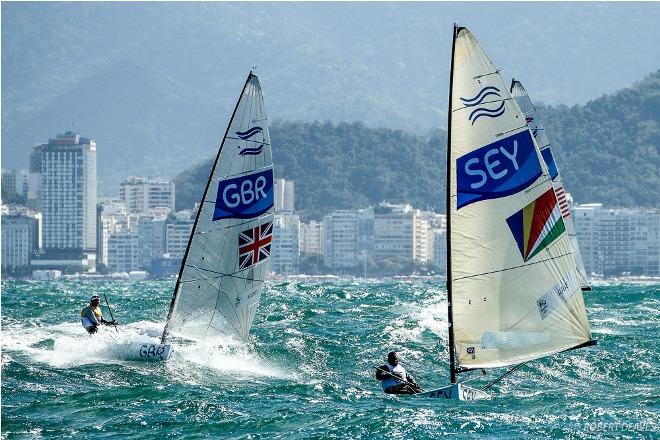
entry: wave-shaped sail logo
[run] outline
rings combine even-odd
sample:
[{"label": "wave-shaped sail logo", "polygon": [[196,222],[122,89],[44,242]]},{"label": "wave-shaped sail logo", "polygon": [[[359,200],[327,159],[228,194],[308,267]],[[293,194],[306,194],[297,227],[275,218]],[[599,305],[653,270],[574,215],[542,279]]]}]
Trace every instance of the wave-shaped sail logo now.
[{"label": "wave-shaped sail logo", "polygon": [[[472,123],[472,126],[481,117],[495,118],[501,116],[506,111],[504,101],[500,102],[499,106],[493,108],[489,107],[481,106],[488,96],[495,96],[501,98],[500,91],[497,87],[491,86],[483,87],[473,98],[465,98],[461,97],[459,98],[466,107],[472,107],[479,106],[471,112],[468,118]],[[497,101],[493,102],[488,102],[484,104],[496,104]]]},{"label": "wave-shaped sail logo", "polygon": [[259,147],[253,148],[246,148],[242,149],[239,153],[240,156],[253,155],[259,155],[262,151],[264,146],[262,143]]},{"label": "wave-shaped sail logo", "polygon": [[258,126],[255,126],[243,132],[236,132],[236,134],[240,139],[245,140],[249,139],[253,136],[263,131],[262,127]]}]

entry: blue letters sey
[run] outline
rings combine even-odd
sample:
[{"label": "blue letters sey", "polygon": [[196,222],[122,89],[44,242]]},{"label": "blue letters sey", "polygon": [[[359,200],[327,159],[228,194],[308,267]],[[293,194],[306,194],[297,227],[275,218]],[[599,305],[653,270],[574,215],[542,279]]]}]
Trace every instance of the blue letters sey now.
[{"label": "blue letters sey", "polygon": [[267,170],[234,178],[220,181],[219,183],[213,218],[214,222],[216,220],[232,218],[247,219],[256,217],[268,211],[274,205],[273,186],[273,170]]},{"label": "blue letters sey", "polygon": [[457,181],[457,209],[481,200],[501,198],[522,191],[533,183],[542,173],[538,157],[530,134],[528,129],[516,134],[487,145],[458,158],[456,163]]}]

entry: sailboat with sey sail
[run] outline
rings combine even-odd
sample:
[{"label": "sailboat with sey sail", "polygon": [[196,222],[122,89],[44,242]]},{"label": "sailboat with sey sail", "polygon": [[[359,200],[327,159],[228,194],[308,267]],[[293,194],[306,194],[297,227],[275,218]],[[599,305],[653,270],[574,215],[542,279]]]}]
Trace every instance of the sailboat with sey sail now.
[{"label": "sailboat with sey sail", "polygon": [[450,386],[416,395],[420,397],[472,400],[488,397],[486,392],[458,383],[458,375],[474,369],[487,369],[511,366],[515,368],[526,362],[570,350],[595,344],[591,336],[575,260],[550,174],[524,117],[495,66],[466,27],[455,26],[453,36],[448,119],[447,182],[447,282],[448,298]]}]

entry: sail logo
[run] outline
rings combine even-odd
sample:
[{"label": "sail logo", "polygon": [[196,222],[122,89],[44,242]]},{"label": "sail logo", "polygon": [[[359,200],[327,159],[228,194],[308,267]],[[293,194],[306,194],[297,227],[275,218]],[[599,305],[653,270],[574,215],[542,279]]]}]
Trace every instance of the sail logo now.
[{"label": "sail logo", "polygon": [[511,195],[523,190],[532,184],[542,173],[540,162],[532,139],[528,130],[513,135],[472,151],[456,160],[457,186],[457,209],[482,200],[495,199]]},{"label": "sail logo", "polygon": [[273,173],[272,168],[268,170],[219,181],[213,218],[213,221],[223,219],[235,218],[240,219],[247,219],[256,217],[268,211],[274,205],[274,196]]},{"label": "sail logo", "polygon": [[259,155],[262,151],[264,146],[262,143],[259,147],[253,148],[245,148],[240,150],[239,153],[240,156],[253,155]]},{"label": "sail logo", "polygon": [[[477,95],[471,98],[465,98],[461,97],[459,98],[466,107],[477,107],[469,114],[468,118],[471,122],[473,126],[477,120],[482,117],[495,118],[501,116],[505,111],[505,103],[501,98],[500,91],[497,87],[492,86],[488,86],[481,89],[477,94]],[[495,96],[501,99],[496,101],[491,101],[484,103],[484,100],[489,96]],[[485,104],[495,104],[500,100],[500,105],[493,107],[487,107],[481,105]]]},{"label": "sail logo", "polygon": [[552,187],[538,198],[511,216],[506,220],[516,242],[524,262],[528,261],[544,249],[549,246],[565,232],[565,225]]},{"label": "sail logo", "polygon": [[269,258],[271,249],[273,226],[273,222],[271,221],[241,232],[238,237],[239,267],[239,269],[246,269],[256,264]]},{"label": "sail logo", "polygon": [[575,272],[568,272],[563,275],[559,281],[552,286],[552,288],[545,292],[543,296],[536,301],[541,319],[545,319],[549,314],[562,304],[567,302],[570,298],[579,288],[578,278]]},{"label": "sail logo", "polygon": [[255,126],[243,132],[238,131],[234,133],[239,137],[239,138],[243,140],[247,140],[259,133],[262,133],[263,129],[263,128],[259,126]]}]

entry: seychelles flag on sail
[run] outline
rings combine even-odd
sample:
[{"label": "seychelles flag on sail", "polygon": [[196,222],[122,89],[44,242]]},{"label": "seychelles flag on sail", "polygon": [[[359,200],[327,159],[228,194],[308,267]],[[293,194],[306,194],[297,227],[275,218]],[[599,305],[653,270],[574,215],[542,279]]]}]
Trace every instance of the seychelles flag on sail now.
[{"label": "seychelles flag on sail", "polygon": [[529,260],[552,243],[565,231],[565,227],[560,210],[553,188],[551,188],[541,196],[507,219],[507,223],[514,237],[524,261]]}]

